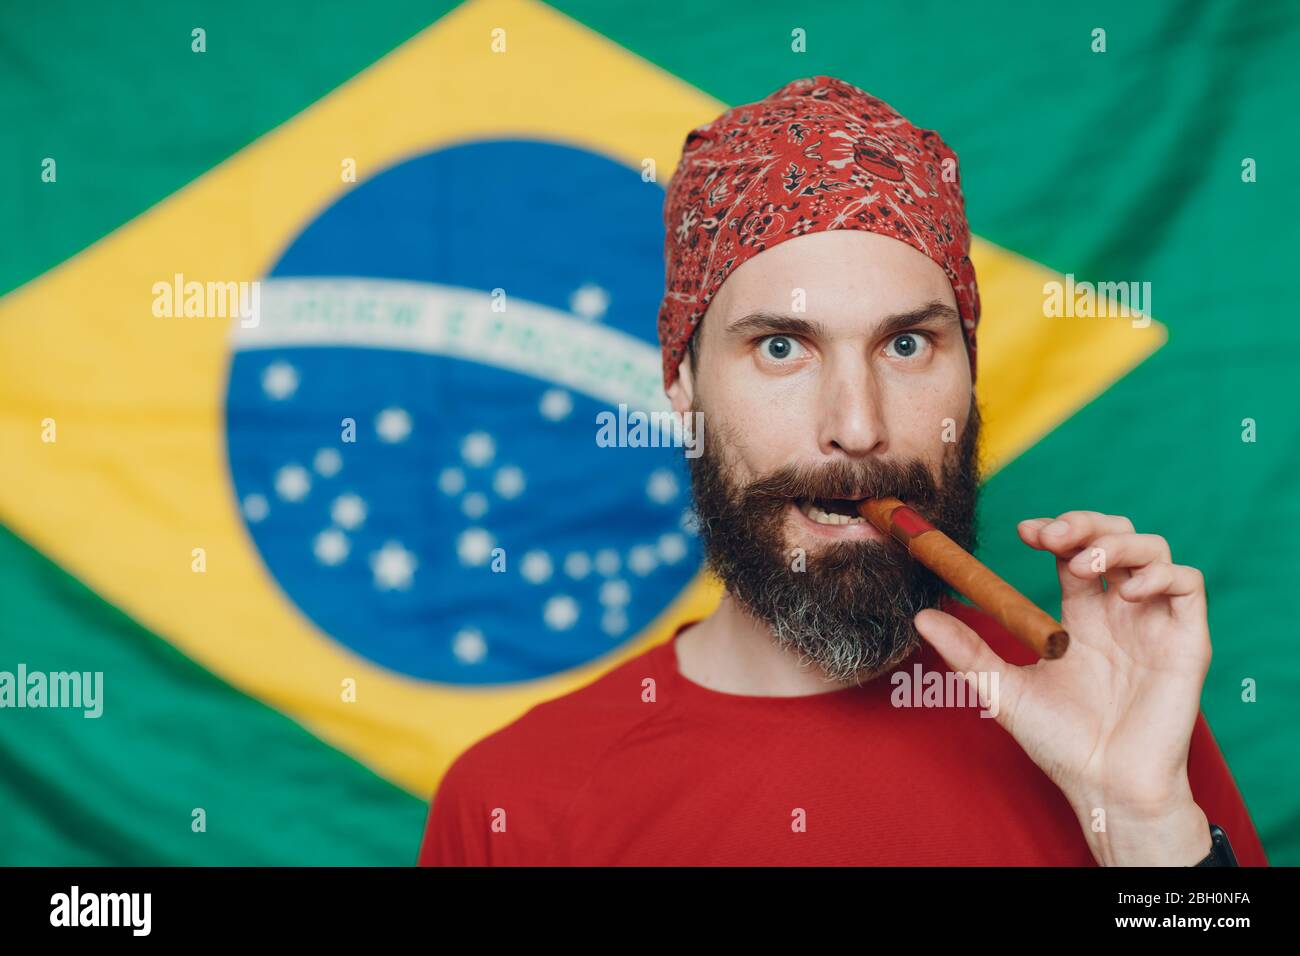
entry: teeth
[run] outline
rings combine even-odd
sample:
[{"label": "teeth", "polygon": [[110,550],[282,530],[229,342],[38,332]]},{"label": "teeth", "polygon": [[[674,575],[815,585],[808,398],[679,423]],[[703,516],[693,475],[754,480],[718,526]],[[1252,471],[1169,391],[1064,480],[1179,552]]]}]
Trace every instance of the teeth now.
[{"label": "teeth", "polygon": [[801,511],[814,522],[826,525],[839,525],[864,524],[866,520],[859,516],[851,517],[836,513],[830,513],[817,506],[811,501],[805,501],[800,506]]}]

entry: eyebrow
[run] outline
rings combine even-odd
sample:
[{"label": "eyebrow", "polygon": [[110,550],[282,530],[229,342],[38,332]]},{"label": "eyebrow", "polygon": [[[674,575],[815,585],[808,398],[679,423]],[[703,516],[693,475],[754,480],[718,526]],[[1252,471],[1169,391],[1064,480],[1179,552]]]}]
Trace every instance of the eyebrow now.
[{"label": "eyebrow", "polygon": [[[770,334],[789,334],[812,338],[826,338],[826,327],[820,322],[791,315],[760,310],[748,314],[729,323],[725,329],[726,333],[735,335]],[[891,314],[885,317],[872,336],[881,338],[919,326],[938,327],[949,323],[959,324],[959,315],[952,307],[935,300],[908,312]]]}]

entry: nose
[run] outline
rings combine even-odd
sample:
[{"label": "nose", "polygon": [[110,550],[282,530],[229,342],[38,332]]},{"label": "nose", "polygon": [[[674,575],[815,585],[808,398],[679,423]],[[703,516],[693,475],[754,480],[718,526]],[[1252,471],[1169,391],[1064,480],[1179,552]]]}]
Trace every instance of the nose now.
[{"label": "nose", "polygon": [[824,456],[846,455],[855,458],[884,453],[888,444],[878,384],[867,362],[860,356],[853,360],[830,363],[825,366],[819,391],[818,434],[819,449]]}]

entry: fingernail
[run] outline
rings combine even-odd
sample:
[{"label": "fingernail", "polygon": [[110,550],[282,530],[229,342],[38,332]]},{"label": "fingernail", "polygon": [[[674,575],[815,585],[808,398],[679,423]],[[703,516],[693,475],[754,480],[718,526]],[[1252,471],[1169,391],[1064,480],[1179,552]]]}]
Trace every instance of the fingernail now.
[{"label": "fingernail", "polygon": [[1043,529],[1043,533],[1055,536],[1065,533],[1069,527],[1068,523],[1060,520],[1056,520],[1049,524]]}]

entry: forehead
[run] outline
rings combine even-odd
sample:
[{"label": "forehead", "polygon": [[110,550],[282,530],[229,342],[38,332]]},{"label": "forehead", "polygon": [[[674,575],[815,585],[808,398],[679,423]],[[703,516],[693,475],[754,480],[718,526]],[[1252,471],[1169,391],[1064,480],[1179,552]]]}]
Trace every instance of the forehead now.
[{"label": "forehead", "polygon": [[805,311],[827,324],[842,322],[859,325],[865,320],[915,310],[935,300],[956,309],[956,300],[947,276],[934,261],[900,240],[862,230],[842,229],[812,233],[784,241],[742,263],[724,282],[712,300],[706,314],[714,335],[720,331],[721,322],[756,310]]}]

